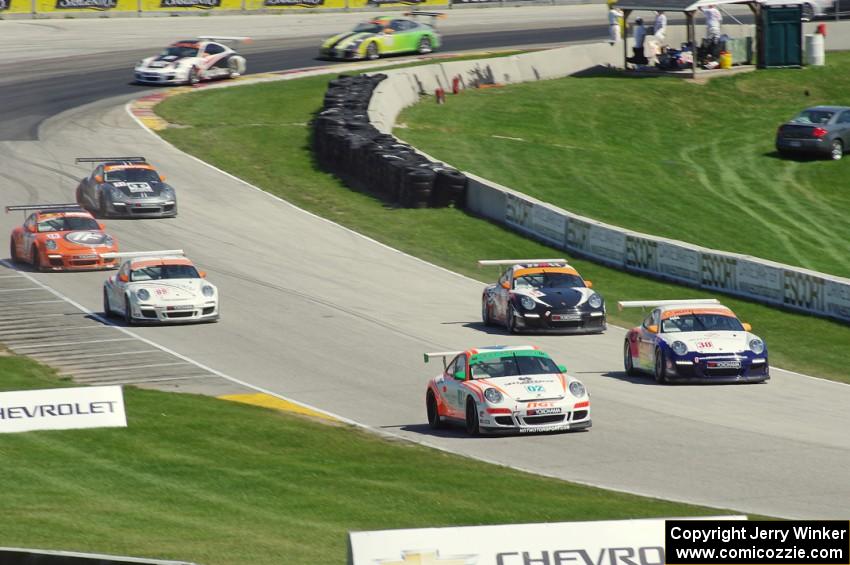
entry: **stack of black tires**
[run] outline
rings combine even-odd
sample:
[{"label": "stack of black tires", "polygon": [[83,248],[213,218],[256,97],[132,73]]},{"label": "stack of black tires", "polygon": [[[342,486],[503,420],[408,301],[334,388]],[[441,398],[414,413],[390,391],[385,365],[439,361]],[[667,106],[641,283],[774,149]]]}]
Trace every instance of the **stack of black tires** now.
[{"label": "stack of black tires", "polygon": [[463,208],[468,180],[464,174],[442,163],[431,161],[391,135],[381,133],[369,122],[368,109],[373,90],[387,75],[381,74],[355,76],[341,75],[330,81],[324,99],[323,108],[314,120],[314,149],[317,161],[321,168],[338,176],[350,187],[375,194],[387,202],[398,206],[415,208],[455,206]]}]

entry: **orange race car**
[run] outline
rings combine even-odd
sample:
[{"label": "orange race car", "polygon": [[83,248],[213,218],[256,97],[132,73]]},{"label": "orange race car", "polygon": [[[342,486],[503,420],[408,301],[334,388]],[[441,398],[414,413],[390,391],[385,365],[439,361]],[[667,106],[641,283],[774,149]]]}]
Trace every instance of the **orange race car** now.
[{"label": "orange race car", "polygon": [[32,211],[21,226],[15,227],[11,234],[10,253],[12,262],[24,262],[32,264],[39,271],[108,269],[116,267],[116,258],[104,259],[101,254],[118,252],[118,242],[105,232],[104,227],[90,214],[75,204],[6,206],[6,211]]}]

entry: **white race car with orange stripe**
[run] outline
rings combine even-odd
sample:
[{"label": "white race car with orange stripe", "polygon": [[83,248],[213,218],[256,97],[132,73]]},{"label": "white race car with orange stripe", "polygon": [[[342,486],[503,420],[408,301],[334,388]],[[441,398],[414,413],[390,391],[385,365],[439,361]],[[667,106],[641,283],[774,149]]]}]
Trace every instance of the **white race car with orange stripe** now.
[{"label": "white race car with orange stripe", "polygon": [[140,323],[167,323],[210,322],[219,320],[219,298],[217,288],[205,280],[206,274],[202,271],[198,271],[189,259],[185,258],[182,250],[157,251],[103,254],[105,257],[124,259],[117,273],[106,280],[103,287],[103,309],[106,316],[121,315],[128,325]]},{"label": "white race car with orange stripe", "polygon": [[462,423],[471,436],[487,432],[546,432],[584,429],[591,426],[589,393],[581,382],[566,374],[565,367],[557,365],[546,353],[533,346],[498,346],[451,352],[425,353],[425,363],[434,357],[443,357],[444,371],[430,380],[426,392],[426,409],[429,426],[436,430],[451,422]]},{"label": "white race car with orange stripe", "polygon": [[202,36],[196,39],[176,41],[157,56],[147,58],[137,63],[134,69],[135,82],[142,84],[184,84],[193,85],[203,80],[211,80],[221,78],[233,78],[244,74],[246,70],[246,59],[225,43],[232,42],[248,42],[250,38],[242,37]]}]

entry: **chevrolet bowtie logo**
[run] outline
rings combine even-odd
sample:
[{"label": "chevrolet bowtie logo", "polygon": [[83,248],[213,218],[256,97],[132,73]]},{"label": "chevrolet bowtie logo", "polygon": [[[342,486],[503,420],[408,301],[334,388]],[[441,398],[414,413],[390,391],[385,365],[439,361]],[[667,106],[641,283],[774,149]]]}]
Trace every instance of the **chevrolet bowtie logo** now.
[{"label": "chevrolet bowtie logo", "polygon": [[402,551],[402,560],[382,560],[378,562],[381,565],[475,565],[477,555],[459,555],[440,557],[439,551]]}]

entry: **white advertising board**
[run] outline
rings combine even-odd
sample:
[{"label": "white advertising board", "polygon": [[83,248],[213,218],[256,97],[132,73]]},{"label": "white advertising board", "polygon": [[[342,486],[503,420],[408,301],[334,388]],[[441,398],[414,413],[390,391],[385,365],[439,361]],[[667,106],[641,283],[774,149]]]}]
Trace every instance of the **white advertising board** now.
[{"label": "white advertising board", "polygon": [[118,386],[101,386],[95,387],[63,388],[5,392],[0,393],[0,433],[22,432],[36,430],[50,430],[107,427],[127,427],[122,388]]},{"label": "white advertising board", "polygon": [[[634,520],[548,523],[392,530],[350,533],[350,549],[349,564],[354,565],[623,565],[664,565],[665,519]],[[746,516],[722,516],[703,519],[727,519],[744,520]]]}]

